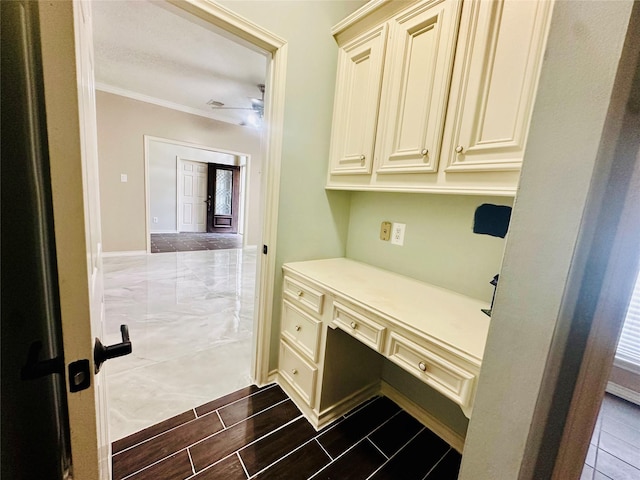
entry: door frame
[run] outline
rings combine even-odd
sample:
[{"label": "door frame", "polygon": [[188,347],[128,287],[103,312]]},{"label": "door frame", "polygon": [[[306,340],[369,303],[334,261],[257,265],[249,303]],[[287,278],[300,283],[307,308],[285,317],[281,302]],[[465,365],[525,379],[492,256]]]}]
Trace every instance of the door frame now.
[{"label": "door frame", "polygon": [[[269,363],[270,358],[274,287],[276,263],[276,246],[284,115],[285,89],[288,44],[285,40],[226,8],[208,0],[167,0],[168,4],[172,5],[179,10],[193,15],[234,37],[246,46],[269,56],[265,86],[265,107],[261,148],[262,168],[261,200],[263,225],[262,232],[263,253],[259,255],[256,267],[256,306],[255,310],[251,370],[252,377],[257,384],[262,385],[269,381]],[[145,186],[148,213],[148,155],[145,153]],[[147,212],[145,221],[146,225],[147,247],[149,252],[149,220]],[[249,162],[251,157],[245,153],[233,152],[226,152],[245,156]],[[145,152],[148,141],[151,137],[145,136]]]},{"label": "door frame", "polygon": [[[150,180],[149,176],[150,162],[149,149],[150,151],[150,142],[156,142],[165,143],[173,145],[199,149],[224,154],[232,155],[240,159],[241,171],[244,175],[250,161],[252,161],[252,156],[246,153],[187,142],[149,135],[144,135],[144,143],[143,147],[144,161],[144,179],[145,201],[145,252],[149,255],[151,251],[150,238],[151,231],[150,210]],[[179,231],[178,191],[176,190],[176,213],[175,234]],[[241,193],[241,197],[246,205],[248,203],[250,194],[249,190],[245,188]],[[176,189],[178,188],[178,160],[176,160]],[[243,227],[246,231],[246,214]],[[261,187],[265,186],[263,181]],[[246,159],[243,162],[242,158]],[[177,159],[181,157],[176,156]]]}]

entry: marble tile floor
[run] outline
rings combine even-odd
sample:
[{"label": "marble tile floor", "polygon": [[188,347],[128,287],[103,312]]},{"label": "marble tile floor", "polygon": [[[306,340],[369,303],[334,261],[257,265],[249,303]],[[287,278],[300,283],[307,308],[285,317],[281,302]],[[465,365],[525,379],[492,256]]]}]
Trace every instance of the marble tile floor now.
[{"label": "marble tile floor", "polygon": [[104,258],[105,314],[103,342],[107,345],[121,342],[119,325],[128,324],[133,348],[132,354],[105,362],[103,367],[106,377],[109,412],[110,439],[114,441],[204,403],[251,384],[250,372],[255,294],[256,248],[166,253],[162,255],[148,255]]},{"label": "marble tile floor", "polygon": [[188,251],[213,250],[242,248],[243,237],[237,234],[213,233],[181,232],[182,233],[150,234],[150,249],[151,253],[158,253]]},{"label": "marble tile floor", "polygon": [[607,393],[604,399],[592,438],[582,474],[581,480],[640,480],[640,406],[636,405],[611,394]]}]

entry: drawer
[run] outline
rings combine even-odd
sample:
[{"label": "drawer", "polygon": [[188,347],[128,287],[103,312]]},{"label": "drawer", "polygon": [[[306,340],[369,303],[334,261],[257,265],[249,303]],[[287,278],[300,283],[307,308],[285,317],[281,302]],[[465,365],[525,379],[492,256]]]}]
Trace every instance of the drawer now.
[{"label": "drawer", "polygon": [[436,353],[414,343],[395,332],[391,332],[390,341],[389,358],[400,366],[463,407],[469,407],[472,399],[473,387],[476,375],[457,366]]},{"label": "drawer", "polygon": [[386,329],[384,326],[334,300],[333,321],[334,325],[345,331],[373,349],[379,352],[383,352],[384,340],[384,336]]},{"label": "drawer", "polygon": [[286,300],[283,303],[281,329],[282,336],[286,338],[291,344],[295,345],[298,349],[309,357],[312,361],[317,362],[318,358],[318,347],[320,336],[321,326],[321,322],[313,318],[309,315]]},{"label": "drawer", "polygon": [[317,373],[317,368],[308,362],[284,341],[281,340],[279,366],[279,373],[301,396],[308,405],[313,408],[312,402],[314,398]]},{"label": "drawer", "polygon": [[288,298],[294,304],[307,308],[312,312],[320,315],[322,314],[324,294],[321,292],[303,283],[293,279],[285,275],[283,289],[284,296]]}]

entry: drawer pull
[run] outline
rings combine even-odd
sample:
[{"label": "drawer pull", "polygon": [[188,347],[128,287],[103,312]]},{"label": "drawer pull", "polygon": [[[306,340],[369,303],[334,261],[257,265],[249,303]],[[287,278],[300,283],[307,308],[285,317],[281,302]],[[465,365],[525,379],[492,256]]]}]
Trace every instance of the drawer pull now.
[{"label": "drawer pull", "polygon": [[357,323],[352,321],[350,324],[351,328],[355,330],[357,327]]},{"label": "drawer pull", "polygon": [[298,290],[296,293],[296,294],[298,297],[302,297],[304,293],[302,290]]},{"label": "drawer pull", "polygon": [[299,325],[295,325],[295,331],[299,331],[301,330],[301,326]]},{"label": "drawer pull", "polygon": [[427,368],[427,366],[424,362],[420,362],[419,365],[418,365],[421,371],[426,372]]},{"label": "drawer pull", "polygon": [[293,375],[297,375],[298,372],[297,369],[296,370],[295,368],[291,370],[291,372]]}]

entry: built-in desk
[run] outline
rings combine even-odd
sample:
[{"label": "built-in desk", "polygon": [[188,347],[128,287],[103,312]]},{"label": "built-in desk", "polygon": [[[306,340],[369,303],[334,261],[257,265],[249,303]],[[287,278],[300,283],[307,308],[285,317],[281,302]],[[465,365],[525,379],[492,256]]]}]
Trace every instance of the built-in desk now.
[{"label": "built-in desk", "polygon": [[278,377],[282,386],[315,427],[320,428],[368,398],[381,392],[380,372],[383,359],[387,358],[459,405],[466,416],[470,417],[490,320],[480,309],[488,307],[487,303],[438,287],[345,258],[288,263],[283,266],[284,276],[280,352]]}]

